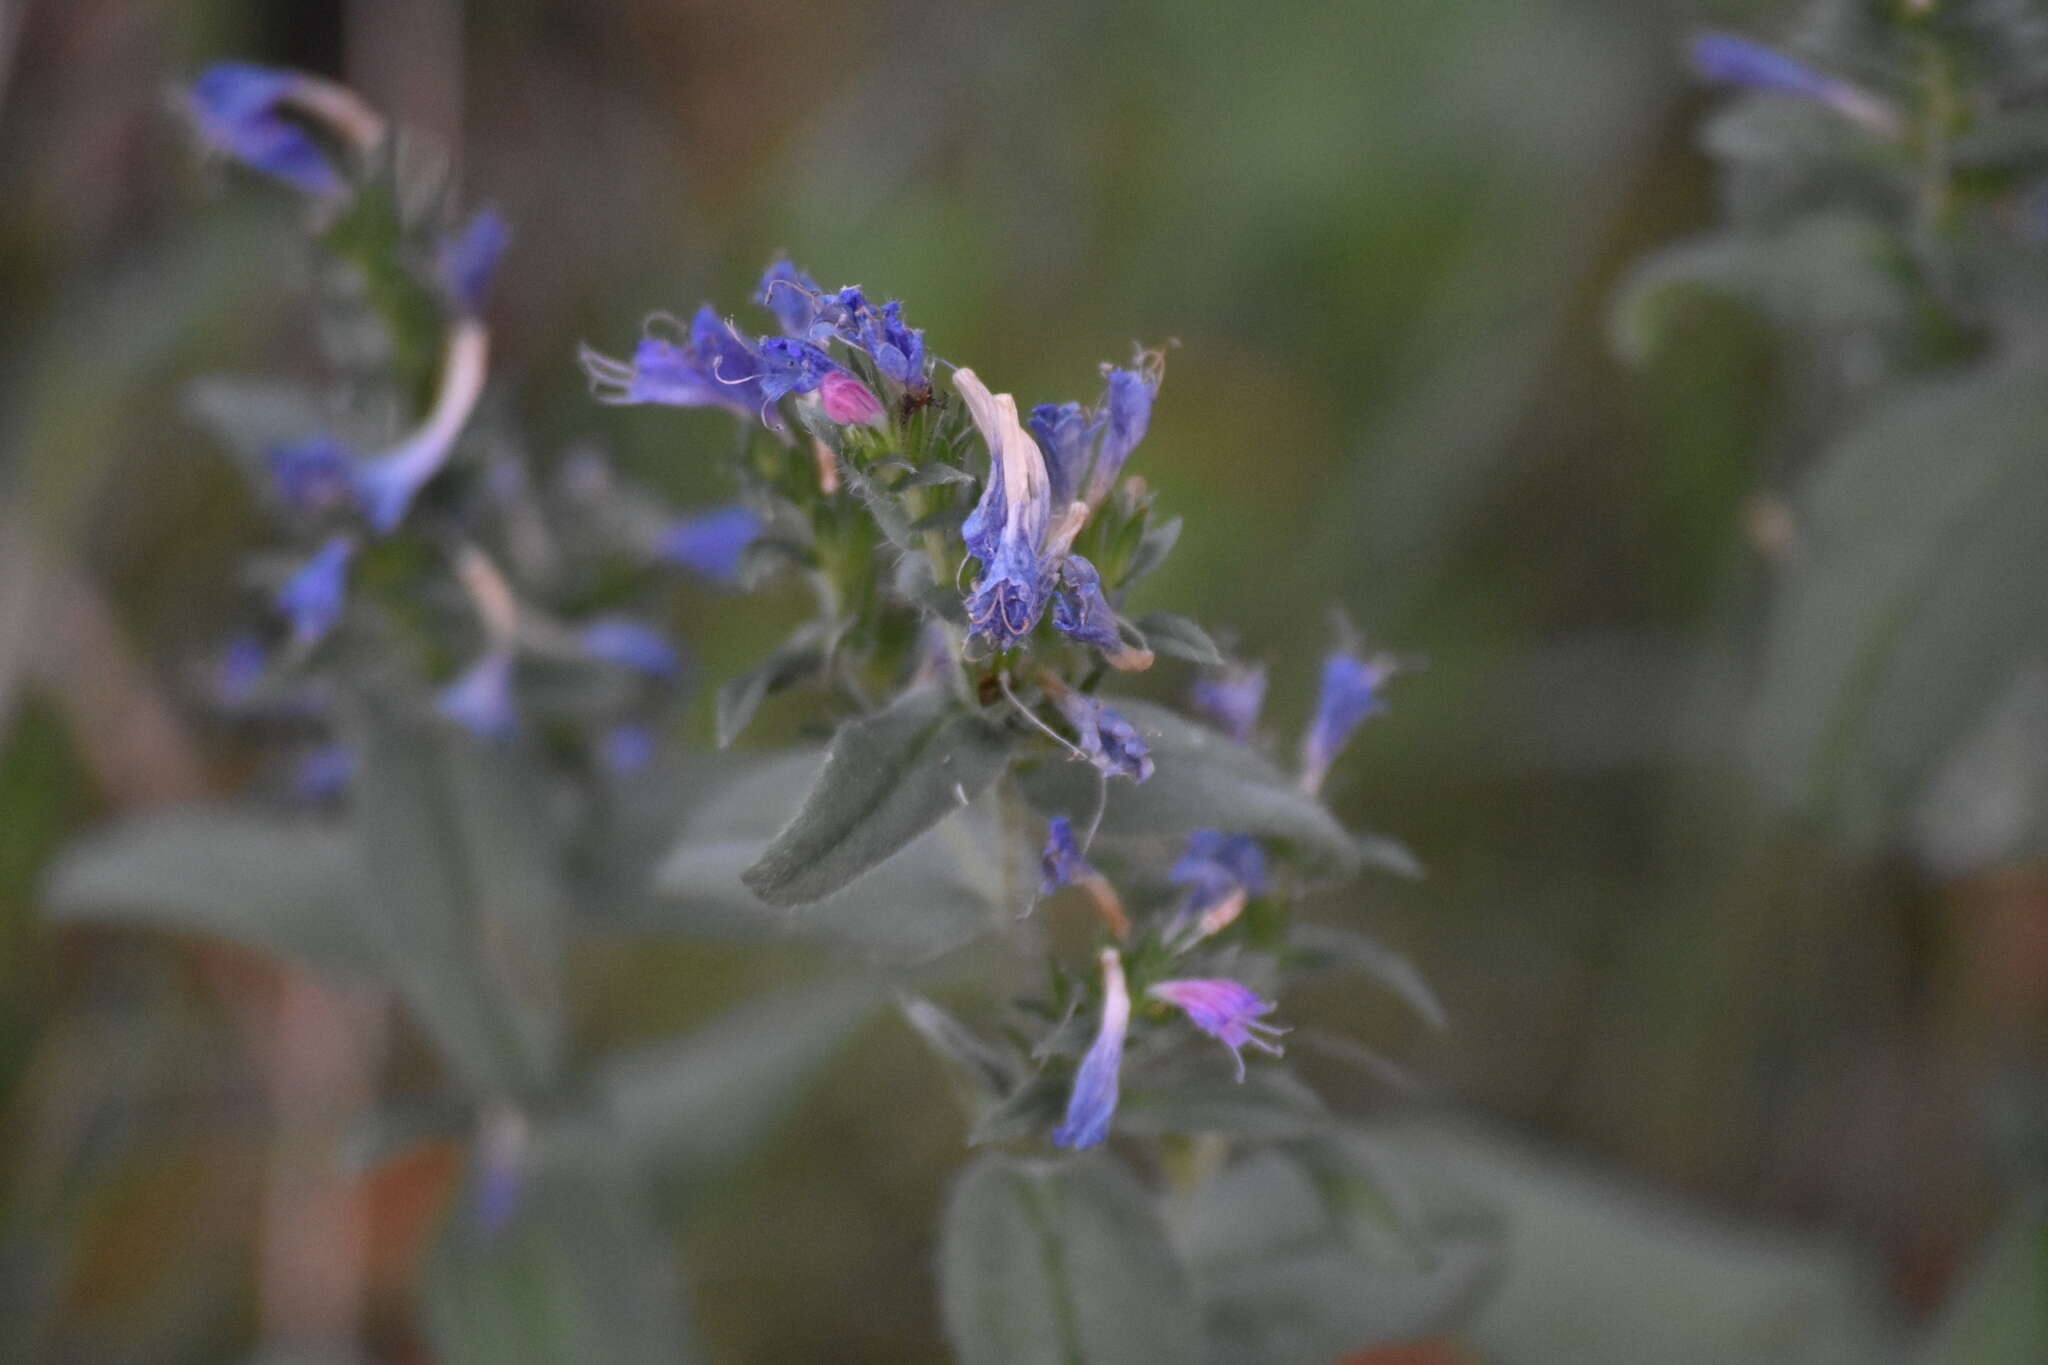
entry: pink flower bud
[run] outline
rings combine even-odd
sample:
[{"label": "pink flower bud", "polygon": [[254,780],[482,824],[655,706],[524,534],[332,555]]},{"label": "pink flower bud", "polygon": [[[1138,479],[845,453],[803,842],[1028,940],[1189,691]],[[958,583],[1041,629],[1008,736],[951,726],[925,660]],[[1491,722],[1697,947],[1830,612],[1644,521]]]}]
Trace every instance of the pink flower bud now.
[{"label": "pink flower bud", "polygon": [[864,424],[879,426],[884,422],[884,409],[879,399],[863,384],[849,373],[835,369],[824,376],[819,391],[822,408],[829,419],[841,425]]}]

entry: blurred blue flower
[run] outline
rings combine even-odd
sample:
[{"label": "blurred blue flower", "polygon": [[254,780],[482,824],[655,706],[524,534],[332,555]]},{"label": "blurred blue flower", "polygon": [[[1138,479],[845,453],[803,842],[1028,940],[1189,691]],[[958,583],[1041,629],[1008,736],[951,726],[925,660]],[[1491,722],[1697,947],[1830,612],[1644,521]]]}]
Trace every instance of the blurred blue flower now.
[{"label": "blurred blue flower", "polygon": [[438,391],[432,407],[420,427],[395,446],[375,458],[357,463],[354,472],[356,491],[368,522],[379,535],[389,534],[402,522],[418,492],[444,468],[483,390],[487,371],[489,332],[478,320],[464,319],[451,330]]},{"label": "blurred blue flower", "polygon": [[328,743],[317,746],[303,754],[294,767],[291,789],[294,800],[305,803],[316,803],[331,799],[344,791],[354,776],[355,758],[352,750],[340,743]]},{"label": "blurred blue flower", "polygon": [[1288,1030],[1259,1021],[1277,1007],[1238,982],[1218,978],[1170,980],[1152,985],[1145,994],[1180,1008],[1197,1028],[1224,1043],[1232,1052],[1239,1081],[1246,1074],[1241,1050],[1246,1046],[1256,1047],[1278,1057],[1283,1049],[1271,1040]]},{"label": "blurred blue flower", "polygon": [[685,334],[670,339],[655,329],[681,328],[674,318],[663,313],[651,319],[630,363],[607,357],[585,344],[579,355],[597,400],[614,404],[649,403],[683,407],[721,406],[748,416],[763,416],[762,361],[753,348],[707,305],[698,310]]},{"label": "blurred blue flower", "polygon": [[215,700],[223,706],[238,707],[247,702],[268,666],[268,655],[260,637],[251,631],[241,631],[229,640],[216,666],[211,690]]},{"label": "blurred blue flower", "polygon": [[761,518],[751,507],[737,503],[670,523],[658,536],[653,550],[657,558],[687,567],[717,581],[727,583],[737,582],[745,549],[761,534]]},{"label": "blurred blue flower", "polygon": [[579,641],[584,651],[592,657],[658,678],[672,678],[681,670],[678,652],[661,633],[650,626],[627,618],[613,616],[592,620],[580,632]]},{"label": "blurred blue flower", "polygon": [[1097,1035],[1077,1070],[1064,1121],[1051,1133],[1055,1145],[1078,1149],[1094,1146],[1105,1139],[1117,1104],[1121,1057],[1129,1024],[1130,1002],[1120,956],[1113,947],[1102,951],[1103,987],[1102,1013]]},{"label": "blurred blue flower", "polygon": [[486,207],[475,212],[459,232],[442,241],[437,265],[442,280],[463,311],[471,315],[480,314],[498,261],[509,240],[509,229],[504,219],[492,208]]},{"label": "blurred blue flower", "polygon": [[811,276],[784,257],[773,261],[762,276],[754,300],[774,314],[784,334],[791,337],[809,338],[818,319],[823,291]]},{"label": "blurred blue flower", "polygon": [[1226,732],[1241,743],[1248,743],[1252,739],[1267,689],[1267,676],[1263,666],[1245,667],[1239,666],[1198,678],[1191,691],[1191,703],[1217,721]]},{"label": "blurred blue flower", "polygon": [[357,548],[347,535],[333,535],[287,579],[274,596],[275,607],[290,621],[294,638],[303,645],[309,645],[324,637],[340,617],[345,606],[348,568]]},{"label": "blurred blue flower", "polygon": [[1378,690],[1393,670],[1385,661],[1369,661],[1342,650],[1329,656],[1324,663],[1316,708],[1302,745],[1302,784],[1311,792],[1319,789],[1332,762],[1364,719],[1379,708]]},{"label": "blurred blue flower", "polygon": [[1228,926],[1242,911],[1248,898],[1262,892],[1267,881],[1263,851],[1254,839],[1244,834],[1226,835],[1214,829],[1200,829],[1191,834],[1186,848],[1169,872],[1172,882],[1189,887],[1188,899],[1177,916],[1172,938],[1189,932],[1193,939],[1205,938]]},{"label": "blurred blue flower", "polygon": [[1154,768],[1146,742],[1133,726],[1116,711],[1096,698],[1079,692],[1065,691],[1057,698],[1056,704],[1077,733],[1076,745],[1095,767],[1110,776],[1123,775],[1142,783],[1152,775]]},{"label": "blurred blue flower", "polygon": [[510,733],[516,726],[517,718],[512,691],[513,656],[510,648],[498,647],[490,650],[466,671],[441,691],[437,699],[437,710],[480,737],[493,738]]},{"label": "blurred blue flower", "polygon": [[1070,819],[1063,814],[1049,819],[1046,842],[1041,857],[1042,877],[1039,894],[1049,895],[1060,887],[1074,882],[1093,873],[1076,841]]},{"label": "blurred blue flower", "polygon": [[920,391],[926,388],[924,337],[922,330],[910,328],[903,322],[901,302],[892,300],[877,310],[863,300],[850,319],[855,333],[851,340],[867,353],[884,376],[909,390]]},{"label": "blurred blue flower", "polygon": [[1072,401],[1059,404],[1040,404],[1034,407],[1028,424],[1045,457],[1053,504],[1067,503],[1080,495],[1092,455],[1092,443],[1101,426],[1081,404]]},{"label": "blurred blue flower", "polygon": [[1087,498],[1093,504],[1105,496],[1128,457],[1147,431],[1159,380],[1156,368],[1141,370],[1112,368],[1109,372],[1102,433],[1088,487]]},{"label": "blurred blue flower", "polygon": [[1690,47],[1691,62],[1696,73],[1706,80],[1773,91],[1822,103],[1854,121],[1888,136],[1897,130],[1898,116],[1884,101],[1854,84],[1820,72],[1788,54],[1758,42],[1726,32],[1707,32],[1694,37]]},{"label": "blurred blue flower", "polygon": [[617,775],[629,775],[643,770],[652,760],[656,746],[654,734],[646,725],[624,722],[613,726],[604,733],[599,748],[600,760],[607,771]]},{"label": "blurred blue flower", "polygon": [[311,195],[339,194],[345,187],[342,179],[316,141],[305,129],[279,113],[279,107],[296,88],[299,78],[292,72],[236,62],[221,62],[202,71],[187,92],[186,103],[201,139],[209,148]]},{"label": "blurred blue flower", "polygon": [[265,461],[280,499],[295,510],[310,513],[322,512],[351,500],[354,490],[354,458],[343,444],[324,434],[276,445],[266,450]]},{"label": "blurred blue flower", "polygon": [[1104,596],[1099,573],[1088,559],[1076,554],[1065,557],[1059,568],[1059,585],[1053,600],[1054,625],[1057,630],[1080,643],[1114,654],[1126,649],[1118,632],[1116,613]]}]

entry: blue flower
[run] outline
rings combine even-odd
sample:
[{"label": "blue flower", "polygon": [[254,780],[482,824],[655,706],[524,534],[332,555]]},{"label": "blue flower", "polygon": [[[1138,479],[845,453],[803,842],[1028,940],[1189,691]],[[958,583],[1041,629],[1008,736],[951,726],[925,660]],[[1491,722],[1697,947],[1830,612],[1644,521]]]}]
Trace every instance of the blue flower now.
[{"label": "blue flower", "polygon": [[1054,576],[1043,543],[1050,514],[1050,490],[1044,457],[1017,417],[1014,399],[1008,394],[993,395],[970,369],[958,369],[952,379],[990,451],[990,472],[981,498],[962,526],[969,550],[984,566],[967,599],[967,613],[975,635],[1002,649],[1029,635],[1042,613]]},{"label": "blue flower", "polygon": [[298,511],[312,513],[323,511],[351,500],[354,489],[354,458],[341,443],[323,434],[306,439],[274,445],[266,451],[265,460],[278,495],[286,505]]},{"label": "blue flower", "polygon": [[249,700],[268,665],[268,656],[261,639],[252,631],[241,631],[229,641],[215,669],[212,691],[216,702],[231,707],[241,706]]},{"label": "blue flower", "polygon": [[1264,666],[1231,668],[1221,673],[1204,676],[1196,681],[1191,692],[1192,703],[1217,721],[1228,734],[1241,743],[1248,743],[1251,739],[1261,711],[1267,687],[1267,678]]},{"label": "blue flower", "polygon": [[857,308],[850,310],[849,320],[854,334],[847,339],[868,353],[884,376],[908,390],[922,391],[928,388],[924,370],[925,359],[923,330],[910,328],[903,322],[901,302],[892,300],[876,310],[862,298]]},{"label": "blue flower", "polygon": [[1081,404],[1072,401],[1060,404],[1040,404],[1034,407],[1029,425],[1046,459],[1052,499],[1055,505],[1063,504],[1079,496],[1092,458],[1092,442],[1101,429],[1099,424]]},{"label": "blue flower", "polygon": [[307,751],[299,760],[294,769],[291,786],[293,798],[302,803],[316,803],[331,799],[341,794],[352,780],[355,769],[355,758],[352,750],[340,743],[326,743]]},{"label": "blue flower", "polygon": [[823,291],[810,275],[783,257],[772,262],[762,276],[754,300],[774,313],[784,334],[792,337],[809,338],[818,319]]},{"label": "blue flower", "polygon": [[420,489],[443,469],[482,392],[487,372],[489,337],[487,329],[475,319],[464,319],[451,330],[436,399],[423,424],[401,442],[378,457],[357,464],[354,473],[357,497],[372,528],[380,535],[396,530]]},{"label": "blue flower", "polygon": [[1074,836],[1071,822],[1067,816],[1053,816],[1048,822],[1047,837],[1041,858],[1042,877],[1040,895],[1050,895],[1059,888],[1093,874],[1093,870],[1084,857]]},{"label": "blue flower", "polygon": [[1193,832],[1186,848],[1169,873],[1172,882],[1190,887],[1188,899],[1176,920],[1177,931],[1192,925],[1192,939],[1206,938],[1236,920],[1249,897],[1260,893],[1266,885],[1266,871],[1263,851],[1255,840],[1244,834],[1225,835],[1211,828]]},{"label": "blue flower", "polygon": [[736,504],[675,521],[659,534],[653,551],[658,558],[691,568],[717,582],[736,583],[746,548],[760,535],[761,519],[748,505]]},{"label": "blue flower", "polygon": [[222,62],[206,68],[193,83],[185,99],[202,141],[211,149],[309,194],[322,196],[340,193],[345,185],[327,156],[306,130],[279,113],[279,108],[300,84],[296,73],[237,62]]},{"label": "blue flower", "polygon": [[1057,573],[1058,586],[1053,594],[1053,620],[1055,628],[1075,641],[1101,651],[1110,666],[1126,671],[1147,669],[1155,661],[1151,651],[1127,645],[1119,632],[1117,615],[1103,593],[1100,576],[1090,560],[1077,554],[1069,554],[1060,561]]},{"label": "blue flower", "polygon": [[1230,1047],[1240,1083],[1246,1074],[1241,1050],[1246,1046],[1256,1047],[1278,1057],[1283,1049],[1271,1040],[1288,1030],[1259,1021],[1277,1007],[1241,984],[1226,978],[1168,980],[1151,986],[1145,994],[1180,1008],[1198,1028]]},{"label": "blue flower", "polygon": [[765,402],[772,403],[791,393],[809,393],[821,385],[826,375],[840,367],[818,346],[800,339],[781,337],[763,339],[759,345],[760,359],[759,387]]},{"label": "blue flower", "polygon": [[1123,775],[1142,783],[1151,776],[1154,768],[1146,742],[1133,726],[1116,711],[1093,696],[1065,690],[1056,697],[1056,704],[1077,733],[1076,745],[1094,766],[1109,776]]},{"label": "blue flower", "polygon": [[1379,708],[1378,690],[1394,669],[1386,661],[1368,661],[1348,652],[1337,652],[1325,659],[1316,709],[1302,744],[1302,783],[1311,792],[1319,789],[1332,762],[1364,719]]},{"label": "blue flower", "polygon": [[707,305],[698,310],[685,334],[671,339],[655,329],[681,329],[675,319],[663,313],[651,319],[630,363],[608,357],[585,345],[579,355],[597,400],[614,404],[649,403],[683,407],[721,406],[748,416],[763,416],[762,361],[756,351]]},{"label": "blue flower", "polygon": [[618,775],[627,775],[641,771],[651,762],[655,749],[655,737],[647,726],[636,723],[626,722],[615,725],[605,732],[599,748],[600,759],[607,770]]},{"label": "blue flower", "polygon": [[1788,54],[1741,36],[1710,31],[1694,38],[1689,52],[1694,70],[1705,80],[1773,91],[1815,101],[1883,135],[1897,132],[1898,116],[1884,101],[1852,83],[1823,74]]},{"label": "blue flower", "polygon": [[1103,985],[1102,1015],[1097,1035],[1077,1070],[1064,1121],[1051,1133],[1054,1144],[1080,1150],[1104,1141],[1117,1105],[1121,1057],[1129,1024],[1130,1002],[1120,957],[1113,947],[1102,951]]},{"label": "blue flower", "polygon": [[509,648],[497,647],[487,652],[468,670],[441,691],[437,699],[437,710],[480,737],[493,738],[510,733],[516,726],[517,718],[512,692],[513,655]]},{"label": "blue flower", "polygon": [[621,617],[604,617],[591,622],[580,632],[579,641],[584,651],[592,657],[659,678],[673,678],[680,670],[680,660],[675,648],[657,631],[642,623]]},{"label": "blue flower", "polygon": [[463,311],[472,315],[480,313],[497,263],[509,239],[509,229],[504,219],[493,209],[486,207],[473,214],[461,231],[445,239],[440,246],[438,266],[442,280]]},{"label": "blue flower", "polygon": [[1150,367],[1144,370],[1113,368],[1109,371],[1103,430],[1088,488],[1088,502],[1097,503],[1105,496],[1129,455],[1146,433],[1159,381],[1158,368]]},{"label": "blue flower", "polygon": [[278,590],[274,599],[277,609],[289,619],[295,639],[302,645],[311,645],[326,635],[342,614],[346,600],[347,572],[356,548],[349,536],[337,535],[328,539]]}]

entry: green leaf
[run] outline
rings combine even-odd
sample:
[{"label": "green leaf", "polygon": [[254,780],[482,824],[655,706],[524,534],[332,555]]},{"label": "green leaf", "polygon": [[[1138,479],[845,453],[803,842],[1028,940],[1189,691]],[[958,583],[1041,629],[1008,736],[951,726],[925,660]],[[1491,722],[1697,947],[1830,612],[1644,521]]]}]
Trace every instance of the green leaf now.
[{"label": "green leaf", "polygon": [[849,462],[842,462],[842,468],[848,485],[860,500],[889,544],[902,553],[915,553],[919,550],[910,518],[897,495],[882,487]]},{"label": "green leaf", "polygon": [[656,1044],[600,1064],[596,1084],[600,1107],[620,1154],[640,1169],[674,1180],[704,1182],[738,1161],[787,1110],[878,1001],[877,991],[863,984],[839,982],[811,986],[747,1002],[683,1038]]},{"label": "green leaf", "polygon": [[1250,1139],[1277,1139],[1303,1136],[1327,1128],[1330,1119],[1320,1100],[1307,1085],[1278,1065],[1251,1065],[1240,1083],[1226,1060],[1152,1077],[1134,1078],[1126,1085],[1114,1119],[1115,1131],[1143,1136],[1223,1134]]},{"label": "green leaf", "polygon": [[[1119,699],[1115,707],[1147,738],[1157,771],[1143,784],[1114,784],[1100,831],[1107,836],[1184,836],[1203,827],[1287,840],[1309,865],[1348,875],[1358,870],[1362,859],[1356,842],[1323,806],[1254,750],[1153,704]],[[1091,769],[1062,760],[1047,760],[1017,769],[1024,792],[1033,805],[1048,815],[1090,810],[1094,803],[1095,784]]]},{"label": "green leaf", "polygon": [[1422,879],[1426,874],[1423,865],[1407,847],[1390,836],[1376,833],[1365,833],[1356,836],[1355,845],[1364,866],[1386,871],[1411,880]]},{"label": "green leaf", "polygon": [[670,1241],[654,1223],[635,1170],[609,1156],[599,1135],[558,1131],[542,1134],[508,1225],[491,1232],[457,1208],[424,1270],[421,1288],[424,1325],[436,1360],[447,1365],[560,1365],[573,1360],[682,1365],[701,1358],[683,1314]]},{"label": "green leaf", "polygon": [[774,693],[815,675],[824,667],[823,628],[815,622],[802,626],[762,662],[722,684],[715,697],[715,735],[718,748],[726,748],[743,732],[764,700]]},{"label": "green leaf", "polygon": [[1917,1365],[2030,1365],[2048,1358],[2048,1200],[2036,1196],[2016,1203],[1995,1233],[1979,1265],[1941,1315],[1923,1351],[1916,1357]]},{"label": "green leaf", "polygon": [[1188,617],[1171,612],[1157,611],[1148,614],[1135,623],[1149,647],[1158,652],[1188,660],[1206,667],[1220,667],[1224,660],[1214,641],[1200,625]]},{"label": "green leaf", "polygon": [[558,837],[540,810],[541,779],[514,746],[481,743],[456,727],[402,717],[381,702],[365,701],[355,707],[350,723],[360,761],[352,808],[372,914],[388,945],[410,1004],[453,1068],[477,1091],[514,1096],[544,1088],[559,1059],[562,1024],[559,972],[565,895]]},{"label": "green leaf", "polygon": [[1102,1156],[1047,1164],[991,1155],[971,1164],[956,1186],[942,1225],[939,1265],[942,1318],[961,1365],[1144,1365],[1198,1360],[1202,1352],[1196,1314],[1184,1272],[1173,1254],[1148,1195],[1120,1168]]},{"label": "green leaf", "polygon": [[285,381],[224,377],[213,377],[194,382],[186,390],[183,403],[188,414],[207,429],[236,455],[246,472],[268,477],[264,462],[270,449],[281,443],[305,439],[333,426],[333,413],[321,403],[315,390],[307,385]]},{"label": "green leaf", "polygon": [[907,488],[946,485],[971,484],[976,482],[975,477],[964,470],[940,460],[933,460],[921,466],[901,483],[900,487]]},{"label": "green leaf", "polygon": [[927,1044],[944,1067],[949,1083],[968,1111],[970,1121],[978,1122],[1016,1088],[1023,1075],[1023,1061],[1012,1048],[994,1043],[973,1032],[957,1016],[923,997],[899,991],[896,1002],[905,1021]]},{"label": "green leaf", "polygon": [[332,825],[290,820],[222,806],[190,806],[136,817],[91,833],[66,850],[50,869],[42,892],[47,912],[61,922],[107,922],[210,934],[318,969],[377,977],[388,975],[388,964],[376,935],[365,931],[355,849],[346,832]]},{"label": "green leaf", "polygon": [[1802,542],[1775,598],[1749,736],[1751,756],[1772,784],[1798,804],[1831,817],[1851,840],[1869,841],[1896,819],[1962,734],[2008,689],[2017,671],[2048,644],[2048,618],[2037,605],[2048,580],[2048,536],[2040,535],[2039,512],[2048,498],[2048,369],[2036,363],[2009,363],[1912,389],[1875,408],[1828,452],[1803,494]]},{"label": "green leaf", "polygon": [[1183,519],[1176,516],[1158,524],[1147,526],[1119,584],[1125,586],[1135,583],[1152,573],[1163,564],[1177,543],[1183,528]]},{"label": "green leaf", "polygon": [[875,867],[953,811],[964,807],[1002,772],[1008,761],[1009,741],[1002,728],[981,716],[958,709],[942,690],[926,689],[909,693],[878,713],[845,724],[834,738],[819,779],[796,816],[741,878],[767,904],[790,907],[818,901]]},{"label": "green leaf", "polygon": [[1350,969],[1370,976],[1402,998],[1430,1026],[1441,1031],[1449,1026],[1448,1016],[1437,996],[1411,960],[1367,936],[1335,926],[1303,924],[1295,926],[1290,936],[1292,945],[1303,952],[1300,964],[1310,969]]},{"label": "green leaf", "polygon": [[1002,859],[1005,853],[991,799],[980,800],[920,835],[874,870],[824,899],[793,913],[768,908],[740,881],[817,781],[820,760],[814,750],[757,763],[746,775],[717,788],[653,873],[653,896],[629,912],[626,928],[740,938],[795,936],[835,942],[874,960],[899,964],[925,961],[953,950],[988,930],[1004,902]]}]

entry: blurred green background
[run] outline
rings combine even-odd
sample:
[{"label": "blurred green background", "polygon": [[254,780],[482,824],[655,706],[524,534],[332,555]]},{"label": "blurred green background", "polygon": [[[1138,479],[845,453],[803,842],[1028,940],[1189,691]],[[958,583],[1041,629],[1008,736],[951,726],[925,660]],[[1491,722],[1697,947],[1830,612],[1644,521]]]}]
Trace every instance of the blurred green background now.
[{"label": "blurred green background", "polygon": [[[1430,870],[1320,907],[1409,951],[1446,1000],[1454,1027],[1431,1037],[1384,997],[1323,994],[1297,1012],[1355,1033],[1411,1075],[1404,1090],[1310,1063],[1339,1110],[1421,1124],[1490,1173],[1474,1181],[1577,1241],[1540,1292],[1512,1279],[1494,1317],[1456,1347],[1474,1359],[1545,1360],[1545,1317],[1613,1316],[1610,1359],[1805,1359],[1796,1346],[1662,1355],[1641,1334],[1713,1319],[1713,1276],[1767,1264],[1908,1323],[1941,1300],[1995,1213],[1999,1184],[1982,1098],[2040,1047],[2048,997],[2048,886],[2037,867],[1941,886],[1902,861],[1853,859],[1762,800],[1732,742],[1765,575],[1743,532],[1750,499],[1772,481],[1773,348],[1753,320],[1705,309],[1648,370],[1623,371],[1604,350],[1605,299],[1631,258],[1713,217],[1681,39],[1703,18],[1769,28],[1777,9],[1611,0],[733,4],[726,0],[0,1],[0,1183],[0,1357],[165,1362],[236,1359],[260,1333],[255,1295],[272,1106],[251,1028],[276,986],[256,961],[186,939],[38,925],[36,876],[66,838],[121,807],[235,786],[249,756],[199,705],[199,669],[255,601],[237,566],[266,533],[228,461],[179,410],[180,385],[206,370],[314,373],[301,257],[280,195],[200,167],[167,103],[173,84],[228,54],[339,75],[458,161],[467,198],[499,204],[517,232],[494,303],[500,384],[544,465],[593,438],[678,502],[720,498],[721,416],[594,406],[572,359],[581,338],[620,350],[650,310],[739,305],[772,252],[905,301],[935,350],[1031,401],[1085,396],[1134,340],[1178,339],[1151,434],[1133,463],[1189,530],[1138,606],[1193,612],[1272,667],[1276,731],[1304,717],[1333,607],[1428,669],[1402,682],[1330,793],[1341,814],[1404,839]],[[929,1230],[962,1139],[937,1073],[905,1029],[878,1021],[839,1059],[770,1146],[708,1200],[686,1239],[698,1319],[720,1360],[936,1361]],[[791,972],[790,954],[683,948],[584,956],[582,1043],[663,1035]],[[401,1292],[404,1228],[438,1188],[425,1168],[362,1193],[395,1262],[377,1271],[368,1341],[388,1359],[416,1358]],[[704,594],[682,627],[709,680],[739,668],[787,625],[773,607]],[[1684,1284],[1678,1307],[1623,1274]]]}]

